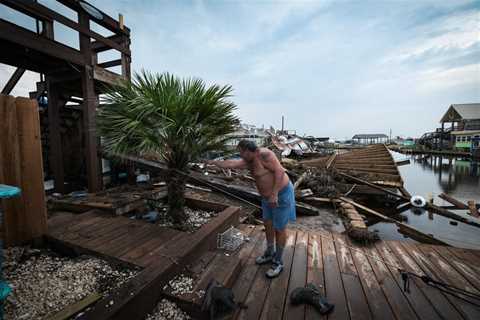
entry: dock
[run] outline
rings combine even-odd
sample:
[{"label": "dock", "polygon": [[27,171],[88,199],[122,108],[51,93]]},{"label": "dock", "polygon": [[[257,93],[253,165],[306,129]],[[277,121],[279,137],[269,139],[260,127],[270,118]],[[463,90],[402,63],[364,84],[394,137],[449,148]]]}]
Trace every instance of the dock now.
[{"label": "dock", "polygon": [[[289,230],[284,256],[285,268],[280,277],[270,280],[264,276],[268,266],[255,265],[255,257],[263,253],[265,246],[263,227],[250,225],[238,226],[250,239],[235,254],[226,255],[215,247],[214,240],[219,230],[239,219],[234,211],[219,217],[217,221],[195,236],[155,225],[129,219],[123,216],[105,215],[94,210],[81,214],[61,213],[49,219],[49,240],[66,244],[71,248],[140,268],[141,272],[128,287],[102,300],[81,319],[142,319],[161,297],[169,297],[191,314],[199,314],[200,302],[187,297],[173,297],[167,292],[162,291],[163,284],[176,274],[180,273],[184,265],[192,265],[194,269],[202,265],[196,276],[199,289],[203,288],[213,276],[233,288],[236,301],[244,303],[248,308],[237,310],[230,319],[324,319],[312,308],[304,305],[294,306],[289,303],[289,296],[293,289],[309,282],[315,283],[329,302],[335,304],[335,308],[327,319],[479,319],[480,308],[442,292],[413,277],[410,281],[410,292],[405,292],[399,269],[427,276],[478,294],[480,290],[480,251],[402,241],[378,241],[374,244],[364,245],[352,242],[345,234],[323,231],[309,232]],[[116,302],[110,309],[102,306],[111,299]]]}]

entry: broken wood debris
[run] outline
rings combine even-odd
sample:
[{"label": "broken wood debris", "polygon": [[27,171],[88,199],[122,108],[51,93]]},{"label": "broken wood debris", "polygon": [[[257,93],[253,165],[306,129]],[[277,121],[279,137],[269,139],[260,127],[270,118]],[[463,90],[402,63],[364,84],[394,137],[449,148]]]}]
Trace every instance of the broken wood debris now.
[{"label": "broken wood debris", "polygon": [[449,195],[444,193],[442,193],[438,195],[438,197],[452,204],[459,209],[469,209],[469,206]]},{"label": "broken wood debris", "polygon": [[374,241],[379,239],[377,233],[369,231],[367,226],[364,221],[362,216],[358,212],[352,204],[344,201],[340,202],[339,211],[344,217],[347,221],[346,226],[347,234],[353,239],[360,241]]}]

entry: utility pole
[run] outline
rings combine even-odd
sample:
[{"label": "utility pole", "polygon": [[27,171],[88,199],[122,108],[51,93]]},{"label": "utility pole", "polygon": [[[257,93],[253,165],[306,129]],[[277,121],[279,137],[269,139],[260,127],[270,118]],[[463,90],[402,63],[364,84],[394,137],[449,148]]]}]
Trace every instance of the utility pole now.
[{"label": "utility pole", "polygon": [[284,128],[284,117],[282,114],[282,123],[281,130],[283,134]]}]

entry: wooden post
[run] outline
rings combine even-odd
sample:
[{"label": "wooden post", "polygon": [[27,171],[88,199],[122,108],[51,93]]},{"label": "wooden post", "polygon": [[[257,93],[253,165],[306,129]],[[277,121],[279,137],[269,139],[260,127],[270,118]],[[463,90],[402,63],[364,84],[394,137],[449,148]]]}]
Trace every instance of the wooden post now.
[{"label": "wooden post", "polygon": [[50,153],[49,161],[50,168],[53,174],[54,182],[54,191],[61,193],[65,193],[65,186],[64,169],[62,147],[62,142],[60,130],[60,119],[59,110],[62,106],[60,104],[59,93],[56,87],[53,83],[52,79],[47,78],[48,106],[47,111],[48,111],[49,143],[49,155]]},{"label": "wooden post", "polygon": [[[89,37],[80,33],[80,50],[84,56],[88,64],[81,71],[81,78],[83,98],[83,114],[85,141],[85,155],[87,172],[88,188],[89,192],[96,192],[102,189],[101,182],[100,160],[97,153],[96,117],[96,108],[98,104],[98,100],[95,91],[93,75],[93,64],[91,50],[91,41]],[[85,28],[89,28],[89,18],[87,13],[79,12],[78,16],[80,25]]]}]

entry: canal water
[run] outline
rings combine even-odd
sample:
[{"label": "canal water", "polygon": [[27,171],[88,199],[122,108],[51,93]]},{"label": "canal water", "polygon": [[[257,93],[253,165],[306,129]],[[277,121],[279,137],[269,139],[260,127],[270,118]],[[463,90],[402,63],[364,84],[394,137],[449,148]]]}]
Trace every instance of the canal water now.
[{"label": "canal water", "polygon": [[[477,204],[480,203],[480,163],[469,160],[459,158],[419,155],[408,155],[392,152],[395,161],[410,159],[410,164],[398,167],[404,181],[404,186],[410,194],[422,196],[426,198],[433,197],[435,204],[447,206],[451,204],[437,197],[441,193],[446,193],[465,203],[469,200],[475,200]],[[426,233],[431,234],[445,242],[458,247],[480,249],[480,229],[460,222],[456,225],[450,224],[451,219],[420,209],[413,209],[401,213],[408,218],[407,223]],[[391,240],[405,240],[404,235],[398,232],[396,225],[389,223],[378,223],[371,226],[370,230],[377,230],[382,239]],[[470,219],[475,219],[467,214],[467,210],[453,210]]]}]

